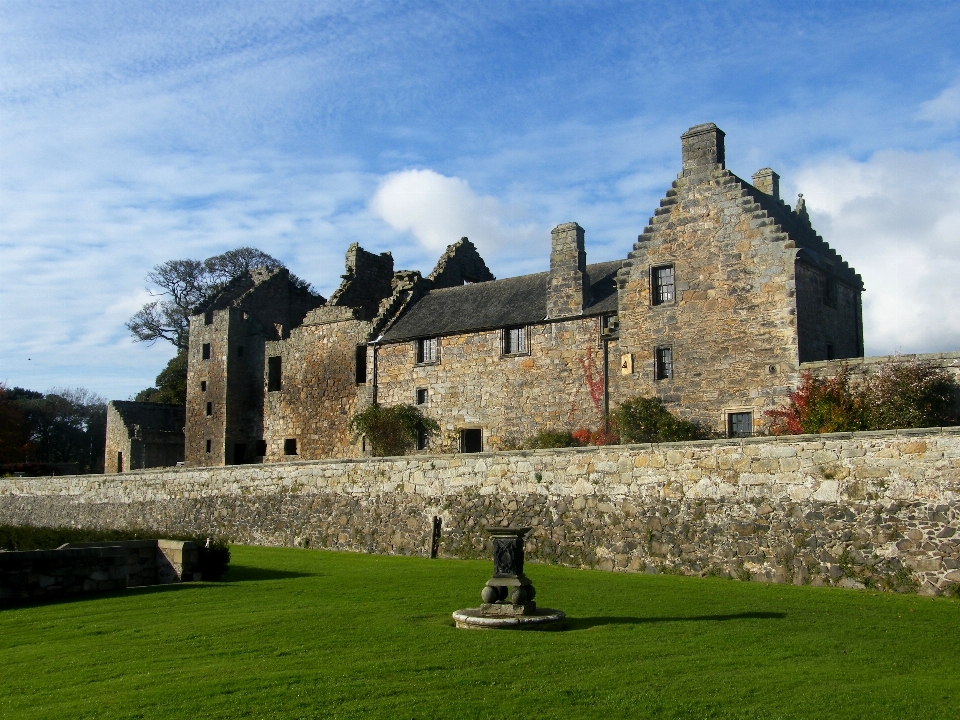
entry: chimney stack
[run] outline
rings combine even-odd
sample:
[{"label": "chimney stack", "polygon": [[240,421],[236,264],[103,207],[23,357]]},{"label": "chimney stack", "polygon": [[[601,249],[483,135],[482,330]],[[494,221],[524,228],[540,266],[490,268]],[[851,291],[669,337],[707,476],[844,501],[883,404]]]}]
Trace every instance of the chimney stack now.
[{"label": "chimney stack", "polygon": [[724,132],[713,123],[707,123],[692,127],[681,136],[682,142],[682,162],[683,174],[687,176],[708,172],[720,167],[725,167]]},{"label": "chimney stack", "polygon": [[776,200],[780,200],[779,191],[779,182],[780,176],[770,168],[764,168],[759,170],[752,176],[754,187],[766,194],[771,196]]},{"label": "chimney stack", "polygon": [[586,257],[584,241],[584,229],[574,222],[559,225],[552,230],[552,248],[547,293],[547,318],[580,316],[589,300],[589,287],[586,271]]}]

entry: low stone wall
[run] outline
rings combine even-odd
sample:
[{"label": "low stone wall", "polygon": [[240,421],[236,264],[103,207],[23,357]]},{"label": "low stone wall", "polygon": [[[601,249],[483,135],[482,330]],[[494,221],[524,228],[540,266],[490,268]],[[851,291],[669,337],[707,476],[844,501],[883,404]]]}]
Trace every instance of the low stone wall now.
[{"label": "low stone wall", "polygon": [[51,599],[72,595],[116,591],[131,587],[179,582],[201,579],[194,571],[198,563],[198,546],[191,541],[147,540],[70,543],[53,550],[0,552],[0,603],[7,603]]},{"label": "low stone wall", "polygon": [[279,464],[153,470],[113,475],[0,479],[0,522],[43,526],[138,527],[161,533],[222,534],[239,543],[306,546],[379,553],[430,554],[434,517],[442,519],[436,546],[441,556],[489,557],[483,525],[520,524],[534,527],[526,549],[530,560],[609,570],[713,574],[753,580],[915,590],[930,594],[954,590],[960,578],[960,428],[935,429],[460,455],[301,462]]}]

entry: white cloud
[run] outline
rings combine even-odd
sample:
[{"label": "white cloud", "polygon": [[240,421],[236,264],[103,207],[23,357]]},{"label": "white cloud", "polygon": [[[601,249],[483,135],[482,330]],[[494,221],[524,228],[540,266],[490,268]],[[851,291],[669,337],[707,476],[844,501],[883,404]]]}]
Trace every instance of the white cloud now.
[{"label": "white cloud", "polygon": [[916,153],[887,151],[877,153],[864,163],[837,156],[802,168],[796,175],[795,188],[805,194],[815,228],[862,276],[867,289],[864,296],[864,329],[867,355],[958,350],[960,346],[960,231],[960,159],[948,153]]},{"label": "white cloud", "polygon": [[444,176],[430,169],[420,170],[413,169],[390,174],[383,179],[369,204],[370,210],[396,230],[410,232],[425,249],[439,252],[466,235],[484,256],[496,257],[507,250],[507,244],[524,246],[537,241],[537,227],[519,222],[520,210],[504,204],[494,197],[479,195],[472,190],[468,182],[460,178]]},{"label": "white cloud", "polygon": [[921,104],[918,119],[926,120],[938,125],[953,126],[960,122],[960,79],[952,85],[943,90],[938,96]]}]

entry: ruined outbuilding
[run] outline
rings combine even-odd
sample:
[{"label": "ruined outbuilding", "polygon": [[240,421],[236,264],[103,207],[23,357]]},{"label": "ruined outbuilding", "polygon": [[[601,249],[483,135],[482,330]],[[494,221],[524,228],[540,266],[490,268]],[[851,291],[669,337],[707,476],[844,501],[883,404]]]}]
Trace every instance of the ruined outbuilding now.
[{"label": "ruined outbuilding", "polygon": [[802,202],[793,209],[779,197],[779,175],[765,167],[747,182],[725,168],[724,133],[711,123],[690,128],[682,137],[682,169],[625,260],[587,264],[584,229],[576,223],[559,224],[552,232],[550,268],[545,272],[497,281],[467,237],[449,247],[431,274],[395,270],[389,252],[377,255],[350,245],[341,285],[328,302],[295,286],[286,270],[249,274],[221,293],[191,318],[186,425],[186,463],[193,466],[361,456],[367,451],[363,439],[350,436],[350,416],[370,404],[416,404],[440,423],[442,434],[430,452],[499,450],[543,429],[600,428],[608,411],[625,397],[659,396],[671,409],[722,434],[745,435],[764,429],[763,411],[779,404],[797,384],[801,362],[862,357],[861,278],[813,229]]},{"label": "ruined outbuilding", "polygon": [[148,468],[174,466],[184,461],[184,443],[185,409],[183,405],[130,401],[110,401],[107,407],[107,419],[105,461],[105,473],[115,473]]}]

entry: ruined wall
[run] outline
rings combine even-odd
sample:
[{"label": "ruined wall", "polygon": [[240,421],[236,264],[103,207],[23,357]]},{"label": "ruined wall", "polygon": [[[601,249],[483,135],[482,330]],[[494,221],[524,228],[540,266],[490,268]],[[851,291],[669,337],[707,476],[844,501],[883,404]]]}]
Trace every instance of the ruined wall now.
[{"label": "ruined wall", "polygon": [[[227,383],[228,329],[230,325],[230,309],[214,312],[211,325],[205,324],[204,314],[191,316],[188,355],[185,440],[186,445],[185,462],[188,466],[222,465],[225,461],[225,440]],[[203,359],[202,353],[204,344],[210,345],[210,359]],[[211,415],[207,415],[207,402],[211,403]],[[206,452],[206,442],[210,440],[210,452]]]},{"label": "ruined wall", "polygon": [[504,355],[502,351],[502,330],[494,330],[439,338],[439,362],[432,364],[416,364],[416,342],[402,342],[380,346],[377,353],[377,394],[379,404],[416,404],[416,388],[426,388],[428,399],[423,411],[440,423],[442,435],[432,447],[439,452],[457,452],[460,428],[482,428],[485,451],[516,446],[521,440],[546,429],[567,430],[584,427],[596,430],[603,423],[603,352],[599,337],[599,317],[528,326],[528,354]]},{"label": "ruined wall", "polygon": [[158,531],[225,535],[240,543],[307,546],[376,553],[429,554],[434,516],[442,519],[441,556],[488,557],[482,526],[514,523],[534,527],[526,549],[530,560],[609,570],[712,574],[764,581],[918,590],[930,594],[954,590],[960,578],[960,428],[941,429],[734,440],[490,454],[306,462],[214,468],[142,471],[125,475],[0,479],[0,522],[41,526],[138,527]]},{"label": "ruined wall", "polygon": [[796,268],[796,294],[799,362],[818,361],[843,358],[855,358],[863,355],[862,341],[861,298],[859,290],[838,279],[829,277],[827,273],[798,261]]},{"label": "ruined wall", "polygon": [[[350,418],[370,402],[371,372],[366,372],[367,383],[357,384],[357,347],[365,345],[371,329],[371,323],[352,319],[350,308],[322,307],[308,314],[303,325],[292,331],[288,340],[266,343],[265,352],[267,357],[281,357],[281,388],[277,391],[266,391],[263,438],[266,442],[265,462],[278,462],[301,459],[356,457],[362,454],[361,445],[353,442],[349,426]],[[286,439],[297,440],[297,456],[285,455],[284,444]],[[262,378],[262,388],[267,388],[267,376]],[[364,353],[365,370],[368,364]]]},{"label": "ruined wall", "polygon": [[[797,383],[797,343],[794,270],[796,246],[757,204],[745,184],[724,168],[714,154],[695,163],[687,156],[696,154],[685,146],[684,169],[639,240],[620,275],[620,351],[630,354],[633,372],[620,380],[621,395],[657,395],[674,410],[721,433],[726,432],[726,411],[752,411],[754,428],[762,429],[764,409],[775,406]],[[674,269],[675,299],[655,305],[651,274],[654,267],[671,265]],[[655,380],[655,348],[668,347],[672,350],[673,378]],[[722,132],[718,147],[722,158]],[[707,128],[707,135],[720,132]]]}]

